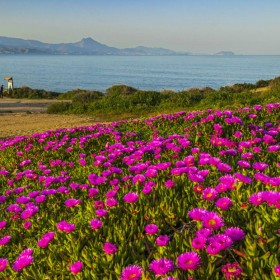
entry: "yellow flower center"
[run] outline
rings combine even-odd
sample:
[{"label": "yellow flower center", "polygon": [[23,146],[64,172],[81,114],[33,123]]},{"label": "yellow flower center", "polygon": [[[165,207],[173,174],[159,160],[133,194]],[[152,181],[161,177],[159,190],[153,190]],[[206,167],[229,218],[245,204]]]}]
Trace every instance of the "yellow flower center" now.
[{"label": "yellow flower center", "polygon": [[209,220],[209,223],[208,221],[209,225],[216,225],[216,221],[212,219],[213,220]]},{"label": "yellow flower center", "polygon": [[228,270],[228,272],[232,273],[236,272],[236,267],[229,267]]}]

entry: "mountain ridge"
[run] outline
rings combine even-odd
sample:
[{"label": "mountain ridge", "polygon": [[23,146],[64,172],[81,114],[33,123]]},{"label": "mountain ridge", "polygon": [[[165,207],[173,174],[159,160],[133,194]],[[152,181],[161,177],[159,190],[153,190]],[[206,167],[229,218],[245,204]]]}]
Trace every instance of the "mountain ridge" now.
[{"label": "mountain ridge", "polygon": [[84,38],[77,42],[71,43],[46,43],[36,40],[27,40],[19,38],[15,38],[0,36],[0,54],[38,54],[61,55],[136,55],[140,56],[159,55],[165,56],[178,55],[190,55],[190,52],[179,52],[163,48],[154,48],[142,46],[138,46],[134,48],[125,48],[121,49],[103,44],[95,40],[90,37]]}]

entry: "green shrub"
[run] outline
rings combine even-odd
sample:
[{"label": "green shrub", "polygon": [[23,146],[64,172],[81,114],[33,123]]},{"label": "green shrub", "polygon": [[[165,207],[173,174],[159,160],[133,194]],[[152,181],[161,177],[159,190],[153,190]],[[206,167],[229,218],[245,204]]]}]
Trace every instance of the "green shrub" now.
[{"label": "green shrub", "polygon": [[256,87],[257,88],[265,87],[269,86],[269,85],[272,80],[259,80],[258,82],[257,80]]},{"label": "green shrub", "polygon": [[104,94],[98,91],[88,91],[86,92],[82,92],[78,94],[75,94],[72,99],[73,103],[82,104],[87,103],[87,104],[99,99],[101,99],[104,95]]},{"label": "green shrub", "polygon": [[50,105],[47,109],[47,113],[50,114],[54,114],[65,113],[69,110],[71,109],[71,104],[67,103],[60,102],[62,103],[54,103]]},{"label": "green shrub", "polygon": [[272,90],[276,90],[280,91],[280,77],[278,77],[274,79],[269,83],[269,87],[270,86]]},{"label": "green shrub", "polygon": [[106,92],[108,94],[113,95],[111,94],[116,95],[131,95],[137,91],[138,90],[134,88],[126,85],[113,85],[113,86],[107,89]]},{"label": "green shrub", "polygon": [[19,88],[15,88],[10,92],[9,97],[14,98],[19,98],[38,99],[52,99],[57,97],[58,95],[59,97],[59,93],[40,89],[33,89],[27,86],[23,86]]}]

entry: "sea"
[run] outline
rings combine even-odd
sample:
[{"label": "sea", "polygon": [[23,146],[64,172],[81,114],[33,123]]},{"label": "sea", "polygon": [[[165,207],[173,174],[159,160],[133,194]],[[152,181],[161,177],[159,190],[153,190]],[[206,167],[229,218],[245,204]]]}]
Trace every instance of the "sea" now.
[{"label": "sea", "polygon": [[[73,56],[29,55],[0,55],[0,81],[6,76],[13,76],[14,87],[28,86],[35,89],[42,89],[59,92],[64,92],[78,88],[105,92],[107,88],[117,84],[125,84],[139,89],[150,90],[163,90],[170,89],[176,91],[192,88],[202,88],[207,86],[217,89],[222,86],[231,85],[237,83],[254,83],[260,80],[265,80],[272,79],[280,75],[280,56],[249,56],[245,55],[225,56],[200,55],[186,56]],[[4,79],[2,83],[6,86]]]}]

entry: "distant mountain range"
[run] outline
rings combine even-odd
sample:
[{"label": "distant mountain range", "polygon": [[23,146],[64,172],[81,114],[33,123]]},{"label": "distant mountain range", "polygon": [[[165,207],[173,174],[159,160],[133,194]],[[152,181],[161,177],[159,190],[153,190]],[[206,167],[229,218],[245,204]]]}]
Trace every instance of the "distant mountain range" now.
[{"label": "distant mountain range", "polygon": [[[27,40],[23,39],[0,36],[0,54],[36,54],[59,55],[121,55],[150,56],[170,56],[195,55],[189,52],[179,52],[163,48],[152,48],[148,47],[140,46],[133,48],[127,48],[121,49],[113,47],[108,46],[97,41],[91,38],[83,38],[81,41],[73,43],[63,43],[55,44],[45,43],[35,40]],[[222,51],[213,55],[228,56],[234,55],[234,53],[230,51]]]},{"label": "distant mountain range", "polygon": [[66,43],[54,44],[44,43],[39,41],[33,40],[27,40],[15,38],[0,36],[0,54],[39,54],[62,55],[135,55],[142,56],[157,55],[161,56],[184,55],[188,55],[191,53],[185,52],[177,52],[172,50],[161,48],[152,48],[140,46],[133,48],[126,48],[122,49],[111,47],[96,41],[91,38],[85,38],[78,42],[74,43]]}]

